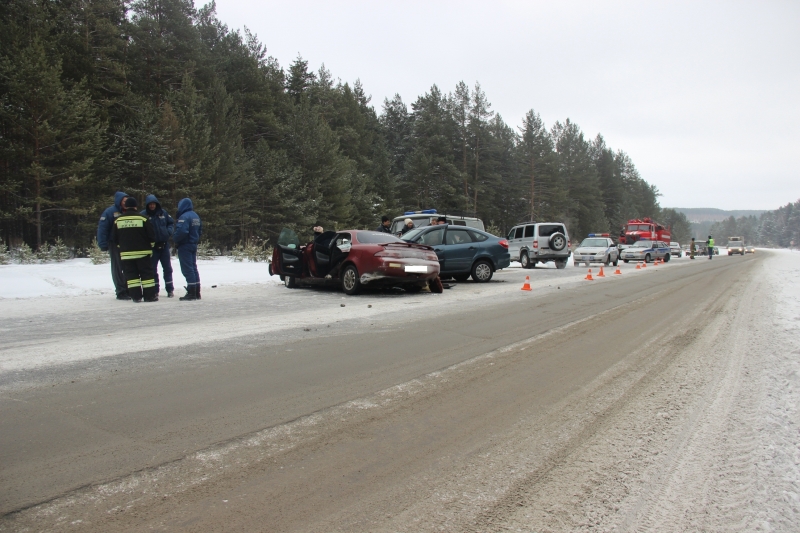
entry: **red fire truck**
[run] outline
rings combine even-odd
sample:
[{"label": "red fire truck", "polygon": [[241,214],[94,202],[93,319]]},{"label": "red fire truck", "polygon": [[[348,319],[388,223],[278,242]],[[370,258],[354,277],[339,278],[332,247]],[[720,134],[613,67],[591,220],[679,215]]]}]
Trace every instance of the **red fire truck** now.
[{"label": "red fire truck", "polygon": [[630,245],[640,240],[656,240],[665,242],[668,246],[672,238],[670,229],[665,227],[661,224],[649,218],[640,219],[629,219],[627,226],[620,235],[619,240],[619,244],[626,244]]}]

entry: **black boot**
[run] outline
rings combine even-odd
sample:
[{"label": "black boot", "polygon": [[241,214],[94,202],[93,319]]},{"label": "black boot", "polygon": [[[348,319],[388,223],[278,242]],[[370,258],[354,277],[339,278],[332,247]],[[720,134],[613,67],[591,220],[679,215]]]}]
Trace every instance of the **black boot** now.
[{"label": "black boot", "polygon": [[194,285],[193,285],[189,287],[186,287],[187,292],[185,296],[179,298],[179,300],[183,301],[187,301],[196,300],[196,290]]},{"label": "black boot", "polygon": [[195,286],[195,295],[197,300],[200,300],[201,298],[201,287],[199,281]]}]

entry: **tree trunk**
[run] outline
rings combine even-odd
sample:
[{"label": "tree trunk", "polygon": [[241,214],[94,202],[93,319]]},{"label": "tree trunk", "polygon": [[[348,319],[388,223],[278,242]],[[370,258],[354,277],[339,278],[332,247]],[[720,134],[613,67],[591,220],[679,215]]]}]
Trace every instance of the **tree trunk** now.
[{"label": "tree trunk", "polygon": [[535,158],[531,157],[531,176],[530,174],[531,181],[530,183],[531,187],[530,210],[530,221],[533,222],[534,220],[534,215],[535,211],[534,204],[535,206],[534,199],[534,159]]},{"label": "tree trunk", "polygon": [[[41,207],[41,176],[38,164],[37,164],[36,172],[35,177],[36,199],[35,207],[36,213],[36,223],[37,245],[37,250],[41,247],[42,241],[42,230]],[[37,163],[39,158],[39,147],[38,128],[34,127],[35,144],[34,149],[34,161]]]},{"label": "tree trunk", "polygon": [[475,182],[474,191],[473,212],[473,216],[477,216],[477,205],[478,191],[479,169],[479,135],[476,135],[476,152],[475,159],[476,157],[475,166]]}]

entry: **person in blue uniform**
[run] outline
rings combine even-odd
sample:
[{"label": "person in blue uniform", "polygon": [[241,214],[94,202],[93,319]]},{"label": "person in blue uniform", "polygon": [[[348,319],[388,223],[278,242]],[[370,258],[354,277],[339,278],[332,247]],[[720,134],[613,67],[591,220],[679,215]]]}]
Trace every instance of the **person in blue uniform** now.
[{"label": "person in blue uniform", "polygon": [[180,297],[181,301],[201,300],[200,279],[197,264],[197,247],[202,234],[202,224],[200,218],[194,211],[191,199],[185,198],[178,203],[177,222],[173,236],[173,241],[177,249],[181,271],[187,283],[185,296]]},{"label": "person in blue uniform", "polygon": [[151,194],[147,196],[145,201],[146,209],[139,214],[146,217],[152,224],[155,234],[155,244],[153,248],[152,260],[155,283],[155,290],[158,295],[160,288],[160,282],[158,272],[158,264],[162,266],[165,289],[169,298],[174,297],[173,270],[171,265],[169,240],[174,232],[175,224],[174,220],[162,207],[156,196]]},{"label": "person in blue uniform", "polygon": [[101,215],[98,225],[97,232],[97,243],[101,251],[108,252],[110,257],[112,281],[115,287],[116,296],[118,300],[130,300],[125,277],[122,267],[118,246],[110,245],[109,242],[116,218],[122,215],[123,209],[122,202],[127,196],[126,192],[119,191],[115,193],[114,204],[105,209]]}]

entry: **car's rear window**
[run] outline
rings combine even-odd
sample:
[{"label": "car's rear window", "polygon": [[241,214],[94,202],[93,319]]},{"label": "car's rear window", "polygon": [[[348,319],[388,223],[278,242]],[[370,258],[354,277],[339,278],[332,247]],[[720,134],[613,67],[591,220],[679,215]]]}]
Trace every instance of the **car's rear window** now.
[{"label": "car's rear window", "polygon": [[468,230],[468,232],[472,238],[474,242],[482,242],[488,239],[488,235],[472,230]]},{"label": "car's rear window", "polygon": [[539,237],[549,237],[553,234],[557,232],[565,233],[564,227],[562,225],[548,224],[540,224],[539,227]]},{"label": "car's rear window", "polygon": [[357,234],[357,238],[358,242],[366,244],[376,244],[392,242],[402,242],[400,238],[390,234],[380,232],[360,231]]}]

